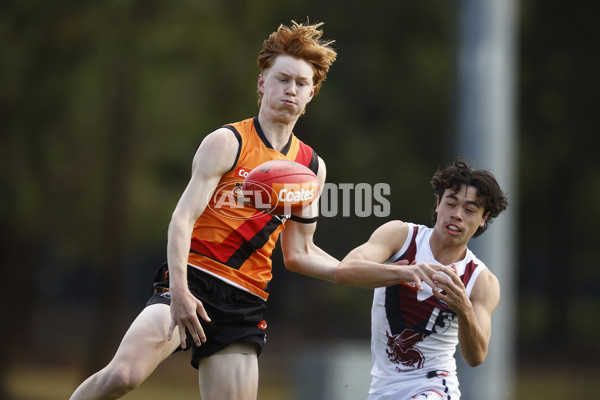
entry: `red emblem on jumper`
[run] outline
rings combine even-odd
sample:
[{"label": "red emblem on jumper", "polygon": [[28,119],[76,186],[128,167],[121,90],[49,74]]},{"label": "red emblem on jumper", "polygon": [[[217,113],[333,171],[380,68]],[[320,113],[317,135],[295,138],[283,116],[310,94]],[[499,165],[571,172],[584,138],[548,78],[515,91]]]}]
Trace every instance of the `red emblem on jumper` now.
[{"label": "red emblem on jumper", "polygon": [[410,329],[406,329],[400,334],[391,336],[387,331],[386,334],[388,340],[387,344],[390,350],[385,350],[391,362],[407,367],[406,370],[396,366],[397,372],[421,368],[422,368],[424,361],[424,357],[422,353],[419,349],[415,348],[415,344],[423,340],[423,335]]}]

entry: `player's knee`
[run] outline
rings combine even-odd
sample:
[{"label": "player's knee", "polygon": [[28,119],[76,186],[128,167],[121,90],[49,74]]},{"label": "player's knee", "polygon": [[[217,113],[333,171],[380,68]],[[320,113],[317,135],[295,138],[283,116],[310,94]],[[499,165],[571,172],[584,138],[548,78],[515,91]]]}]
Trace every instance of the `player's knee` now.
[{"label": "player's knee", "polygon": [[107,392],[111,393],[112,395],[121,396],[134,389],[142,383],[144,379],[144,377],[133,369],[129,367],[114,367],[104,371],[103,384]]}]

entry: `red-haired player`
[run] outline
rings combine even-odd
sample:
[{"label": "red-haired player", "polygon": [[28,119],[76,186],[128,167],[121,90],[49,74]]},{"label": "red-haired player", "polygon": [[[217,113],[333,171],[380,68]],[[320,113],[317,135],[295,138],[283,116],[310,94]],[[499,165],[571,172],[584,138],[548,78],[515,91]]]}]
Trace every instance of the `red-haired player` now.
[{"label": "red-haired player", "polygon": [[205,136],[193,160],[191,178],[176,207],[169,227],[166,264],[161,268],[154,284],[155,293],[125,335],[112,361],[103,369],[83,382],[72,396],[72,400],[118,398],[142,383],[164,359],[180,348],[192,348],[192,363],[199,371],[199,385],[202,400],[256,399],[258,382],[258,357],[264,344],[266,324],[264,320],[268,284],[271,278],[271,254],[285,222],[286,228],[281,236],[285,264],[288,269],[332,282],[338,261],[315,246],[312,240],[316,228],[317,202],[288,219],[283,216],[266,214],[219,200],[237,188],[249,171],[265,161],[277,159],[293,160],[315,171],[322,188],[325,180],[325,165],[312,149],[296,138],[292,131],[307,105],[318,92],[336,55],[329,42],[321,40],[320,24],[304,25],[293,22],[291,26],[281,26],[264,41],[258,60],[261,72],[258,78],[259,112],[257,117],[224,126]]}]

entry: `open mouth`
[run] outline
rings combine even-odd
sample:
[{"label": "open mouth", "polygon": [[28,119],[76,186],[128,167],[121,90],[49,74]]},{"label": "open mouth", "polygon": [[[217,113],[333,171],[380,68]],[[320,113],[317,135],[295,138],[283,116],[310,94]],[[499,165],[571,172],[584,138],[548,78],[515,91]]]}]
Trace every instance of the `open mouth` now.
[{"label": "open mouth", "polygon": [[448,224],[447,226],[446,224],[446,229],[451,232],[456,233],[461,233],[462,231],[457,225],[453,224]]}]

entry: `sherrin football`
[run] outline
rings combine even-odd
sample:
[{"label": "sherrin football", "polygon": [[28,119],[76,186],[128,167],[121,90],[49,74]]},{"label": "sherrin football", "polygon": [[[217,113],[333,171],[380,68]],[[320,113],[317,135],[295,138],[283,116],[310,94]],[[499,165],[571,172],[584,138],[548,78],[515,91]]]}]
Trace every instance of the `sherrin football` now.
[{"label": "sherrin football", "polygon": [[259,165],[250,172],[244,180],[243,186],[244,196],[250,205],[256,209],[265,212],[278,215],[289,215],[299,211],[308,206],[317,198],[319,191],[319,182],[317,176],[308,168],[296,162],[287,160],[272,160]]}]

